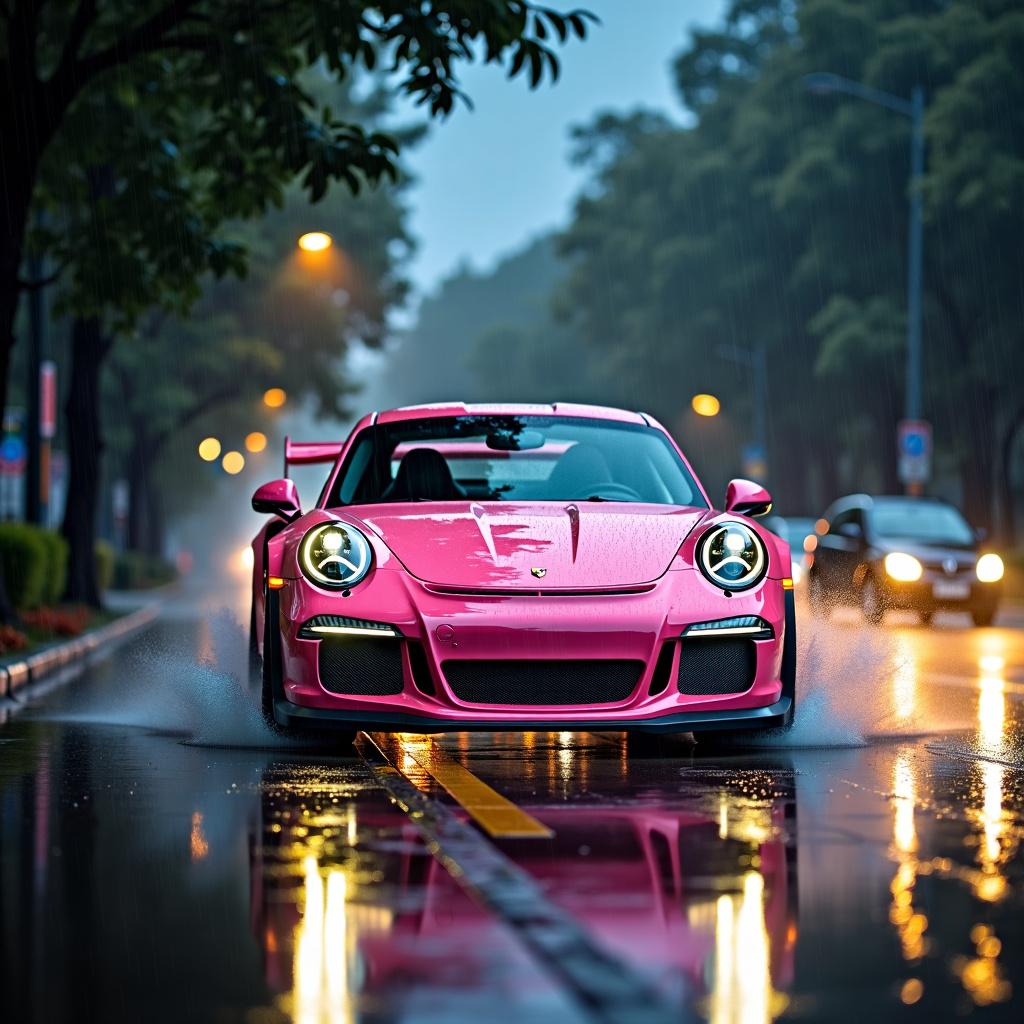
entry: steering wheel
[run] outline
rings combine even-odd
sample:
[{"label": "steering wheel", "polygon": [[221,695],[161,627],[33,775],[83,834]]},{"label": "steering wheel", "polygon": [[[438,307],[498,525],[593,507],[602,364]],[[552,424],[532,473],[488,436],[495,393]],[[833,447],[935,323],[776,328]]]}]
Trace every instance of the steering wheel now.
[{"label": "steering wheel", "polygon": [[594,485],[587,490],[591,491],[584,500],[638,501],[643,501],[642,496],[632,488],[622,484],[613,482],[607,482]]}]

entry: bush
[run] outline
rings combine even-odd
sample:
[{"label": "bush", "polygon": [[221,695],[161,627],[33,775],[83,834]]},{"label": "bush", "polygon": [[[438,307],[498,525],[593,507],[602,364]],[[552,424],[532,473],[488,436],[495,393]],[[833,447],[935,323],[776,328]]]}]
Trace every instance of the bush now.
[{"label": "bush", "polygon": [[0,558],[9,600],[16,609],[36,608],[49,596],[56,575],[62,589],[67,563],[67,549],[62,538],[46,530],[25,523],[2,523],[0,527]]},{"label": "bush", "polygon": [[43,599],[45,604],[55,604],[61,601],[64,595],[67,578],[69,548],[66,539],[60,534],[52,532],[45,532],[46,544],[48,554],[47,565],[47,576]]},{"label": "bush", "polygon": [[148,555],[140,552],[129,551],[118,554],[114,566],[114,586],[118,589],[130,590],[151,588],[172,582],[178,576],[175,568],[162,558]]},{"label": "bush", "polygon": [[104,541],[97,541],[94,550],[96,569],[97,586],[101,594],[109,590],[114,583],[115,573],[115,565],[117,557],[113,546]]}]

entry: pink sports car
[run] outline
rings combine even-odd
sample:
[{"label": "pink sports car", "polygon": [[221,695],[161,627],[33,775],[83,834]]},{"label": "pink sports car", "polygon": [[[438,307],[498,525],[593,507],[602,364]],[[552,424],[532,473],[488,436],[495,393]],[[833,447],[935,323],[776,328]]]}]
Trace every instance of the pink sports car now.
[{"label": "pink sports car", "polygon": [[646,414],[562,402],[554,405],[434,405],[396,409],[363,417],[344,443],[285,443],[285,472],[297,463],[331,463],[317,506],[302,513],[294,484],[287,477],[258,488],[252,507],[274,516],[255,537],[250,650],[267,722],[278,731],[334,729],[349,740],[359,730],[430,732],[469,730],[630,730],[656,732],[765,729],[789,726],[794,715],[796,651],[790,552],[786,543],[750,519],[770,511],[771,497],[758,484],[736,479],[728,487],[724,513],[714,510],[687,461],[665,429]]}]

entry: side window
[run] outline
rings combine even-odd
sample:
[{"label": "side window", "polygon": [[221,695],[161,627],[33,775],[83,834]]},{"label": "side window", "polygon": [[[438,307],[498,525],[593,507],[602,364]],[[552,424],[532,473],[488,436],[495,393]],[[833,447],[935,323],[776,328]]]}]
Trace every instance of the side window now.
[{"label": "side window", "polygon": [[839,514],[830,522],[828,533],[832,535],[840,534],[842,526],[855,521],[854,517],[856,513],[855,510],[848,510]]}]

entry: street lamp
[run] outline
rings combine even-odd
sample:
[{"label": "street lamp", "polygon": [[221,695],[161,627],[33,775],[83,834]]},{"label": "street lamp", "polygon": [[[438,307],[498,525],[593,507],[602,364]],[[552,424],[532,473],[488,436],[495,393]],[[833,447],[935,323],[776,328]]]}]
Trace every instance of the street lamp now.
[{"label": "street lamp", "polygon": [[909,100],[829,72],[819,72],[804,76],[803,83],[808,90],[817,94],[843,93],[871,102],[909,118],[911,123],[910,217],[908,239],[908,282],[907,305],[908,314],[906,372],[905,420],[918,420],[921,416],[921,344],[922,340],[921,329],[923,230],[922,201],[920,182],[924,172],[925,147],[924,138],[924,119],[925,107],[924,92],[921,86],[914,86]]},{"label": "street lamp", "polygon": [[753,351],[734,345],[718,345],[715,353],[723,359],[745,367],[753,373],[753,428],[754,442],[760,457],[751,457],[750,461],[759,462],[764,466],[767,462],[767,430],[768,408],[767,385],[767,359],[765,346],[762,342]]},{"label": "street lamp", "polygon": [[305,233],[299,237],[297,244],[300,249],[306,252],[315,253],[322,252],[330,248],[333,244],[333,240],[330,234],[322,231],[311,231]]}]

